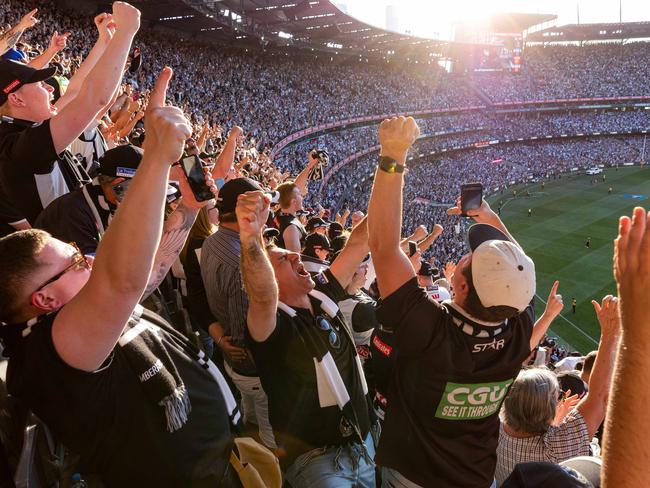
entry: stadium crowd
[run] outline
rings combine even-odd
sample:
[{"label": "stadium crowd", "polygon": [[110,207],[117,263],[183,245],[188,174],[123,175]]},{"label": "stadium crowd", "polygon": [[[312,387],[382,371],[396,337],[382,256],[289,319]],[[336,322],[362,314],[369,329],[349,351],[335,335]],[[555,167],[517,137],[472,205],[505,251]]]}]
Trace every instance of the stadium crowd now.
[{"label": "stadium crowd", "polygon": [[[451,148],[492,139],[645,129],[646,112],[597,112],[514,118],[483,111],[419,120],[400,117],[294,144],[273,160],[269,149],[283,136],[302,128],[347,117],[480,104],[472,80],[422,68],[408,74],[387,66],[341,64],[183,43],[141,26],[140,11],[121,1],[92,19],[59,10],[49,2],[9,0],[0,5],[0,231],[0,337],[8,363],[0,426],[0,485],[57,483],[76,486],[397,487],[642,486],[648,475],[643,446],[650,428],[643,416],[648,387],[646,295],[650,278],[650,217],[640,208],[620,220],[613,264],[619,297],[609,295],[592,304],[601,329],[598,350],[585,355],[560,346],[547,330],[564,308],[560,282],[548,290],[536,290],[535,264],[500,220],[501,205],[518,196],[512,185],[566,177],[596,165],[616,166],[641,160],[646,142],[642,136],[607,136],[506,144],[449,152]],[[605,56],[621,58],[621,70],[640,65],[638,45],[596,48],[533,51],[527,69],[547,72],[521,100],[583,94],[640,94],[645,89],[631,80],[611,84],[597,62]],[[460,196],[467,180],[480,181],[486,192],[504,195],[494,210],[481,198],[471,207]],[[378,150],[334,171],[320,192],[322,174],[347,156],[376,145]],[[567,73],[565,64],[576,61],[576,72],[604,79],[582,84]],[[481,91],[507,101],[502,89],[481,81]],[[548,296],[543,314],[535,318],[534,295]],[[514,84],[533,80],[528,71]]]}]

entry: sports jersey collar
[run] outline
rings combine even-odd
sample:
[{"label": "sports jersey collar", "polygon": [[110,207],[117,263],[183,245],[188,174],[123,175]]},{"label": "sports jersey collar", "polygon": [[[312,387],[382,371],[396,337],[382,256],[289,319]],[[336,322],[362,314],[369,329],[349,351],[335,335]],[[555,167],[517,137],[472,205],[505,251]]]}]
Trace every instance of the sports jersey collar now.
[{"label": "sports jersey collar", "polygon": [[499,334],[507,329],[507,320],[503,322],[491,322],[483,321],[472,316],[458,305],[451,300],[446,300],[443,304],[450,312],[454,324],[460,328],[466,334],[478,338],[490,338]]}]

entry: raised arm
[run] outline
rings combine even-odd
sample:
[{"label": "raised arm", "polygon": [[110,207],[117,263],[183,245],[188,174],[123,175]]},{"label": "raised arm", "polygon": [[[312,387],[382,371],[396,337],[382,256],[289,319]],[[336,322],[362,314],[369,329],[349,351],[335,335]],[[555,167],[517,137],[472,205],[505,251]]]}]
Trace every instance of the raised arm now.
[{"label": "raised arm", "polygon": [[223,148],[216,161],[213,173],[215,179],[218,178],[225,179],[229,172],[233,164],[237,144],[237,140],[240,135],[243,134],[243,129],[238,126],[233,126],[229,132],[227,140]]},{"label": "raised arm", "polygon": [[345,246],[341,252],[336,258],[330,267],[331,272],[344,289],[348,286],[362,261],[369,252],[367,218],[363,218],[352,231]]},{"label": "raised arm", "polygon": [[52,330],[53,344],[62,360],[74,368],[86,371],[96,370],[111,352],[146,286],[162,231],[165,199],[170,165],[181,157],[185,141],[191,134],[191,126],[178,107],[164,107],[166,90],[172,71],[165,67],[158,81],[151,99],[146,119],[147,136],[143,159],[125,197],[99,246],[89,281],[71,301],[61,309],[54,322]]},{"label": "raised arm", "polygon": [[614,245],[614,272],[618,288],[622,333],[607,417],[604,439],[602,481],[603,488],[632,488],[646,486],[650,475],[649,451],[650,421],[647,414],[650,401],[650,317],[647,310],[650,294],[650,215],[646,215],[644,209],[636,207],[631,221],[628,217],[622,217],[619,226],[619,234]]},{"label": "raised arm", "polygon": [[57,53],[58,53],[67,47],[67,40],[71,33],[67,32],[62,35],[55,31],[50,41],[48,48],[40,55],[29,62],[30,66],[36,69],[41,69],[48,65]]},{"label": "raised arm", "polygon": [[556,293],[560,282],[556,280],[553,285],[548,298],[544,312],[535,323],[532,333],[530,343],[530,349],[533,350],[538,346],[554,319],[561,313],[563,306],[562,296]]},{"label": "raised arm", "polygon": [[422,253],[431,247],[431,246],[437,239],[442,233],[444,229],[440,224],[435,224],[433,229],[424,239],[420,240],[417,244],[418,250]]},{"label": "raised arm", "polygon": [[276,317],[278,302],[278,289],[273,269],[265,250],[262,233],[269,214],[270,200],[260,191],[244,193],[239,196],[236,209],[237,220],[240,228],[241,252],[241,270],[244,287],[248,297],[247,326],[251,337],[258,342],[263,342],[269,337],[276,327]]},{"label": "raised arm", "polygon": [[[520,247],[522,247],[519,244],[509,232],[505,225],[497,214],[491,208],[485,200],[482,200],[481,206],[477,209],[469,211],[467,215],[478,223],[483,223],[491,225],[495,227],[505,234],[513,243]],[[460,197],[459,196],[456,206],[452,207],[447,210],[447,215],[460,215],[461,213]]]},{"label": "raised arm", "polygon": [[577,406],[584,418],[588,428],[590,438],[595,434],[605,417],[608,396],[616,357],[616,353],[620,336],[620,318],[618,310],[618,299],[610,294],[602,299],[602,305],[592,300],[601,328],[601,334],[598,352],[589,381],[589,391]]},{"label": "raised arm", "polygon": [[123,70],[132,41],[140,26],[140,11],[130,5],[122,2],[114,2],[112,20],[116,25],[116,30],[105,51],[101,58],[92,69],[83,83],[78,95],[71,100],[51,119],[50,127],[56,152],[61,152],[80,135],[110,101],[122,77]]},{"label": "raised arm", "polygon": [[[400,248],[400,241],[402,222],[402,204],[403,172],[388,172],[377,168],[368,211],[369,243],[377,276],[381,297],[387,297],[416,275],[407,256]],[[413,118],[399,117],[385,120],[379,126],[380,157],[388,157],[393,159],[403,168],[405,164],[408,150],[419,135],[419,129]]]},{"label": "raised arm", "polygon": [[298,187],[302,195],[306,195],[308,190],[308,176],[312,168],[318,163],[318,159],[309,152],[308,157],[308,163],[306,167],[301,171],[295,179],[295,183]]},{"label": "raised arm", "polygon": [[98,32],[98,38],[93,47],[70,80],[65,93],[57,102],[55,106],[60,110],[64,107],[79,94],[82,86],[89,74],[103,55],[111,40],[115,31],[115,25],[111,14],[101,13],[94,18],[94,22]]},{"label": "raised arm", "polygon": [[25,30],[34,26],[38,21],[35,16],[38,10],[39,9],[34,9],[24,16],[17,25],[5,32],[0,37],[0,55],[2,55],[16,44]]}]

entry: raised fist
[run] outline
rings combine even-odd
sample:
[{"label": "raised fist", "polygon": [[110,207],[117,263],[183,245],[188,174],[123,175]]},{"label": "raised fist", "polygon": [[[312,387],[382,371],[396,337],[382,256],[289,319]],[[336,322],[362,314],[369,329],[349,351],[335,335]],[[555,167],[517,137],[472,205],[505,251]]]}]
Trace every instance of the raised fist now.
[{"label": "raised fist", "polygon": [[270,206],[270,198],[261,191],[253,191],[239,195],[237,203],[236,212],[237,219],[240,230],[240,235],[243,241],[246,237],[251,238],[256,238],[261,237],[263,230],[268,218]]},{"label": "raised fist", "polygon": [[133,34],[137,32],[140,26],[140,12],[138,9],[127,3],[118,1],[113,3],[112,19],[116,26],[116,29]]},{"label": "raised fist", "polygon": [[100,39],[107,41],[111,39],[115,31],[115,24],[113,20],[113,15],[106,13],[101,13],[94,18],[94,22],[98,31]]},{"label": "raised fist", "polygon": [[144,145],[145,151],[155,152],[161,163],[171,164],[179,160],[183,153],[185,142],[192,134],[191,125],[181,110],[176,107],[165,106],[166,91],[172,74],[172,69],[166,66],[160,74],[150,98],[146,113],[145,122],[146,139]]},{"label": "raised fist", "polygon": [[243,129],[239,126],[234,125],[230,130],[228,136],[228,138],[235,137],[235,138],[240,136],[244,133]]},{"label": "raised fist", "polygon": [[380,125],[378,133],[382,156],[387,156],[397,160],[405,159],[406,153],[418,137],[420,133],[418,125],[412,117],[405,118],[401,116],[383,120]]}]

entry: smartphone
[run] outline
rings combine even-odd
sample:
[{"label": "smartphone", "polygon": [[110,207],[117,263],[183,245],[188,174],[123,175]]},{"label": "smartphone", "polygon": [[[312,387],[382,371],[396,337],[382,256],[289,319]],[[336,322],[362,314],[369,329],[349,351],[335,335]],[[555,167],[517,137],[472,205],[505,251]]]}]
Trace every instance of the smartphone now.
[{"label": "smartphone", "polygon": [[483,187],[481,183],[469,183],[461,186],[461,215],[466,217],[468,211],[477,209],[482,205]]},{"label": "smartphone", "polygon": [[416,254],[417,250],[417,246],[416,242],[412,241],[408,241],[409,254],[409,258],[410,257]]},{"label": "smartphone", "polygon": [[203,170],[204,164],[197,155],[191,155],[181,159],[181,166],[185,175],[187,178],[191,189],[197,201],[205,201],[215,198],[209,187],[205,182],[205,174]]}]

